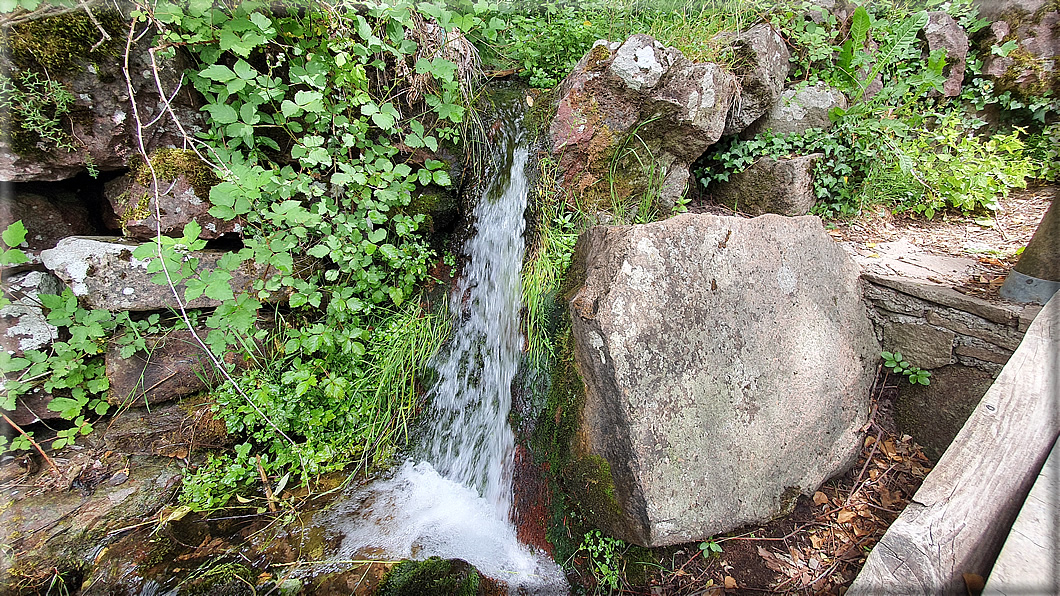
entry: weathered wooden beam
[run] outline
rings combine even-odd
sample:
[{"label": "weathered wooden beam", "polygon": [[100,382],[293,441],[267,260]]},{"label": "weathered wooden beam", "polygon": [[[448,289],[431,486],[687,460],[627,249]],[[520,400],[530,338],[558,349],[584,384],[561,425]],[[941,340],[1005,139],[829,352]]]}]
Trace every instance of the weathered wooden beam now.
[{"label": "weathered wooden beam", "polygon": [[1021,509],[991,572],[984,591],[984,596],[1019,596],[1033,594],[1060,594],[1060,544],[1057,544],[1060,523],[1060,442],[1053,447],[1042,470]]},{"label": "weathered wooden beam", "polygon": [[912,594],[966,594],[964,573],[986,578],[1024,501],[1060,431],[1060,296],[1052,298],[1037,316],[1015,353],[909,504],[871,553],[847,595]]}]

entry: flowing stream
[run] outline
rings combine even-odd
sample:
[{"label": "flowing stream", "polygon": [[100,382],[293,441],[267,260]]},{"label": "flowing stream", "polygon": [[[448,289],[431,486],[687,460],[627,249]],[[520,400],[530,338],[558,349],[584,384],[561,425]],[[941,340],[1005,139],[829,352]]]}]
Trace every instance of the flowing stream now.
[{"label": "flowing stream", "polygon": [[329,527],[345,536],[336,558],[375,556],[422,559],[431,556],[465,559],[489,577],[505,581],[510,587],[545,593],[566,593],[566,583],[560,568],[546,555],[520,543],[511,521],[514,435],[508,421],[511,404],[511,385],[519,364],[523,339],[520,329],[521,279],[528,184],[526,173],[529,150],[520,124],[521,116],[514,102],[500,109],[501,126],[493,131],[494,158],[485,171],[486,189],[474,210],[475,233],[463,248],[467,264],[449,302],[455,324],[454,336],[432,361],[439,377],[429,394],[431,410],[415,455],[387,478],[375,482],[333,511]]}]

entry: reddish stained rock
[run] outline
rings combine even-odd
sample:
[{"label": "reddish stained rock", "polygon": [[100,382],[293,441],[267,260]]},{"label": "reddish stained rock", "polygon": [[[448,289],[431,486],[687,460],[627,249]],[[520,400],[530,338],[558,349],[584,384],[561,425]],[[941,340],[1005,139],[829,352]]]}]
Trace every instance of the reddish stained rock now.
[{"label": "reddish stained rock", "polygon": [[520,542],[536,547],[554,557],[553,547],[546,537],[550,517],[551,493],[542,468],[534,463],[533,457],[528,448],[521,445],[516,446],[513,484],[514,498],[514,522]]},{"label": "reddish stained rock", "polygon": [[556,115],[548,130],[553,150],[558,154],[560,183],[570,192],[584,197],[590,206],[616,200],[622,201],[644,192],[658,192],[659,206],[665,209],[683,194],[688,178],[688,166],[721,136],[736,87],[736,77],[712,63],[693,63],[675,49],[666,47],[649,36],[637,34],[622,43],[597,42],[559,87]]}]

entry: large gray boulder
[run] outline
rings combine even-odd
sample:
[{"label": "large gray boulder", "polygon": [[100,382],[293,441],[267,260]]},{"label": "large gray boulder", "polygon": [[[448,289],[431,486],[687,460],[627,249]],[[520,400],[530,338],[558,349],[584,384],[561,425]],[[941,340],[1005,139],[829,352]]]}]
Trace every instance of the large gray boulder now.
[{"label": "large gray boulder", "polygon": [[[771,109],[781,96],[790,67],[790,54],[784,41],[770,25],[762,23],[732,37],[733,67],[739,83],[737,97],[729,113],[724,134],[737,134]],[[725,34],[718,39],[726,39]]]},{"label": "large gray boulder", "polygon": [[819,218],[766,216],[753,219],[688,214],[644,226],[593,227],[579,239],[573,271],[581,278],[570,302],[577,368],[585,383],[584,406],[572,449],[577,465],[594,465],[614,507],[596,508],[589,521],[617,537],[646,546],[670,545],[701,539],[751,523],[763,522],[790,509],[799,493],[808,493],[853,463],[859,448],[859,429],[866,419],[879,351],[861,296],[858,267],[827,237]]},{"label": "large gray boulder", "polygon": [[747,139],[760,132],[769,131],[777,135],[784,135],[794,133],[802,133],[812,128],[827,130],[831,129],[834,123],[829,119],[829,112],[834,108],[847,108],[848,104],[847,99],[842,92],[823,82],[795,89],[787,89],[769,111],[741,133],[741,137]]},{"label": "large gray boulder", "polygon": [[[152,283],[153,274],[148,272],[149,260],[141,260],[132,256],[139,243],[108,237],[70,237],[62,240],[54,249],[43,251],[42,256],[45,266],[66,283],[85,306],[113,311],[147,311],[174,308],[178,305],[169,286]],[[230,284],[234,293],[251,289],[254,281],[267,273],[268,268],[251,263],[245,263],[231,274]],[[200,259],[198,273],[214,270],[225,253],[221,251],[204,250],[193,252],[190,256]],[[184,304],[189,308],[217,307],[221,301],[208,298],[205,294]],[[183,299],[185,286],[178,283],[177,288]],[[275,292],[272,297],[278,300],[287,297]]]},{"label": "large gray boulder", "polygon": [[743,171],[730,175],[729,180],[712,184],[709,190],[714,200],[731,208],[735,211],[752,215],[771,213],[790,216],[806,215],[816,202],[813,180],[814,165],[824,154],[815,153],[803,156],[774,158],[762,157]]},{"label": "large gray boulder", "polygon": [[548,132],[551,146],[558,158],[560,184],[570,193],[582,196],[589,209],[646,193],[657,193],[661,207],[671,206],[683,193],[688,182],[690,164],[721,136],[736,88],[735,76],[713,63],[694,63],[683,56],[677,49],[666,47],[649,36],[637,34],[622,43],[597,42],[558,88],[556,112]]}]

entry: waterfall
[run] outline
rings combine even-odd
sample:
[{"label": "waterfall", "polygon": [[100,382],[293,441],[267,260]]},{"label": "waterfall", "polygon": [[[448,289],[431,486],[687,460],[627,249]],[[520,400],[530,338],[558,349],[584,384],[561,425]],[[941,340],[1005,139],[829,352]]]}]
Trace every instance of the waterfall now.
[{"label": "waterfall", "polygon": [[498,150],[498,161],[487,170],[490,189],[474,209],[475,233],[464,249],[468,264],[450,300],[452,314],[457,322],[453,339],[434,360],[439,378],[430,393],[432,423],[425,457],[443,477],[476,489],[495,507],[499,516],[506,519],[510,515],[512,467],[515,441],[508,419],[511,402],[511,384],[519,365],[523,340],[520,328],[521,292],[520,272],[524,253],[524,212],[527,200],[526,166],[528,150],[513,116],[504,113],[509,126],[498,130],[494,140]]},{"label": "waterfall", "polygon": [[454,336],[431,362],[439,377],[428,393],[429,410],[414,457],[399,467],[391,476],[375,482],[332,511],[324,526],[344,536],[336,558],[361,558],[367,556],[422,559],[431,556],[465,559],[485,574],[511,586],[549,594],[566,592],[566,582],[561,569],[546,555],[520,543],[510,519],[512,503],[512,474],[515,440],[508,418],[511,407],[511,386],[520,362],[523,339],[520,328],[521,278],[528,185],[526,171],[529,149],[521,127],[517,103],[513,102],[498,111],[500,126],[493,129],[494,158],[484,171],[485,189],[473,212],[474,232],[462,251],[467,264],[449,300],[455,327]]}]

